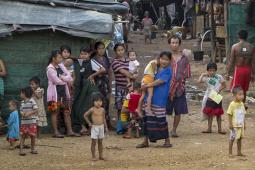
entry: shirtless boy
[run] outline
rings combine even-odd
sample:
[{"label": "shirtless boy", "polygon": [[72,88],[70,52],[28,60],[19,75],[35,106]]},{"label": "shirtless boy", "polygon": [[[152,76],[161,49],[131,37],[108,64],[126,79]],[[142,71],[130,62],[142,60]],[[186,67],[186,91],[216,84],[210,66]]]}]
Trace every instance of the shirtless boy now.
[{"label": "shirtless boy", "polygon": [[[94,161],[98,160],[96,159],[95,150],[96,144],[98,141],[99,159],[100,160],[104,160],[103,155],[103,145],[104,131],[108,132],[108,130],[105,117],[105,111],[103,107],[102,106],[103,102],[102,97],[100,94],[96,93],[94,94],[93,95],[93,104],[94,106],[87,111],[84,115],[84,117],[86,121],[89,125],[91,129],[91,137],[92,141],[91,145],[92,159]],[[90,120],[90,115],[91,117],[92,123]]]}]

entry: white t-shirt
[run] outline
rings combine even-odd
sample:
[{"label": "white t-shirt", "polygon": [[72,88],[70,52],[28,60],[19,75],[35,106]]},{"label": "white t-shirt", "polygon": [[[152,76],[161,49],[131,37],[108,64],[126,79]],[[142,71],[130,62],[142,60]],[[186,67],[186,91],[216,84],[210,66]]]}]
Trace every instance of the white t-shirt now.
[{"label": "white t-shirt", "polygon": [[207,84],[207,89],[204,96],[202,103],[202,112],[203,118],[201,119],[205,120],[207,117],[205,116],[207,115],[203,113],[203,110],[206,104],[208,98],[212,90],[217,91],[215,92],[219,92],[220,88],[222,83],[225,82],[224,78],[220,75],[219,74],[215,74],[215,76],[211,77],[206,76],[204,77],[203,77],[202,81]]},{"label": "white t-shirt", "polygon": [[203,77],[202,81],[205,83],[206,83],[207,87],[207,89],[205,93],[205,96],[208,97],[211,92],[211,90],[213,90],[217,92],[219,92],[220,88],[222,83],[226,81],[224,80],[223,76],[219,75],[220,74],[216,74],[212,77]]},{"label": "white t-shirt", "polygon": [[129,71],[132,73],[134,73],[138,71],[138,67],[140,66],[140,63],[136,60],[132,61],[129,61]]},{"label": "white t-shirt", "polygon": [[[100,70],[102,67],[102,65],[98,63],[98,62],[93,59],[91,59],[90,62],[91,62],[92,70],[96,72]],[[82,65],[83,60],[81,59],[78,60],[80,65],[81,67]],[[81,73],[85,71],[85,68],[82,68],[80,71]]]}]

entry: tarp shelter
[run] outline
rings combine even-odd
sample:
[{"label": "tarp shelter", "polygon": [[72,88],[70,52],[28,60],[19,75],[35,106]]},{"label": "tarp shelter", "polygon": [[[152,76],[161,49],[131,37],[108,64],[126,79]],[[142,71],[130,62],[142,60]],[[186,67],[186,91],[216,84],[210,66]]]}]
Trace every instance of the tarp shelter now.
[{"label": "tarp shelter", "polygon": [[237,34],[239,30],[243,29],[248,31],[249,34],[248,41],[254,45],[255,47],[255,26],[251,25],[249,25],[246,23],[247,13],[248,3],[229,3],[227,7],[228,11],[227,13],[228,17],[227,22],[227,39],[229,43],[229,45],[227,48],[230,50],[233,44],[238,42],[238,38]]},{"label": "tarp shelter", "polygon": [[47,29],[58,30],[69,34],[73,36],[91,38],[95,39],[110,36],[112,32],[112,15],[120,14],[124,14],[127,12],[127,8],[123,5],[119,3],[109,0],[111,1],[100,0],[82,1],[48,0],[41,1],[39,0],[5,1],[0,1],[1,10],[0,11],[0,36],[8,35],[12,32],[18,32],[43,30]]},{"label": "tarp shelter", "polygon": [[62,44],[66,44],[70,45],[73,51],[72,55],[77,56],[80,48],[88,45],[91,39],[95,39],[110,38],[112,33],[113,25],[112,15],[121,14],[119,15],[126,14],[128,10],[125,6],[112,0],[58,0],[22,0],[18,1],[6,0],[0,0],[0,57],[5,63],[9,74],[5,80],[5,101],[7,101],[11,98],[18,98],[20,88],[24,87],[29,85],[29,79],[34,76],[38,76],[41,78],[42,86],[46,91],[47,84],[46,71],[49,55],[52,50],[58,49]]}]

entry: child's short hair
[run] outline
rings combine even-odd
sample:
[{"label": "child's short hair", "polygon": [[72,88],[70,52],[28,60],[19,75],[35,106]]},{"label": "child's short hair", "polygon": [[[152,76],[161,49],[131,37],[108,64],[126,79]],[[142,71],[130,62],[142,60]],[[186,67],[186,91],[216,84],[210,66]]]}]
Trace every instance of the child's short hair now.
[{"label": "child's short hair", "polygon": [[215,63],[209,62],[211,63],[207,64],[207,71],[210,69],[215,69],[217,72],[217,64]]},{"label": "child's short hair", "polygon": [[65,60],[64,65],[70,67],[68,66],[72,66],[74,64],[73,59],[69,58]]},{"label": "child's short hair", "polygon": [[62,45],[60,48],[61,53],[65,50],[67,50],[71,55],[72,51],[70,46],[65,44],[66,45]]},{"label": "child's short hair", "polygon": [[240,30],[238,33],[239,38],[245,40],[247,40],[248,36],[248,32],[245,30]]},{"label": "child's short hair", "polygon": [[12,104],[17,108],[19,104],[19,102],[17,100],[13,99],[8,102]]},{"label": "child's short hair", "polygon": [[235,96],[239,91],[243,91],[243,90],[241,86],[237,86],[232,89],[232,92]]},{"label": "child's short hair", "polygon": [[36,76],[32,77],[29,81],[30,83],[33,82],[38,85],[40,85],[40,78]]},{"label": "child's short hair", "polygon": [[117,43],[116,45],[115,43],[114,49],[115,53],[117,51],[118,47],[123,47],[125,50],[125,45],[122,43]]},{"label": "child's short hair", "polygon": [[141,83],[139,82],[134,82],[133,84],[133,88],[134,90],[138,90],[141,89]]},{"label": "child's short hair", "polygon": [[167,56],[170,61],[172,58],[172,53],[169,51],[164,51],[160,53],[159,58],[162,58],[163,56]]},{"label": "child's short hair", "polygon": [[129,57],[130,53],[132,53],[133,51],[133,54],[134,52],[137,57],[137,53],[133,50],[129,51],[127,52],[129,53],[127,53]]},{"label": "child's short hair", "polygon": [[31,98],[33,94],[33,92],[31,88],[32,87],[27,87],[23,88],[19,91],[22,93],[28,98]]},{"label": "child's short hair", "polygon": [[97,42],[96,42],[94,46],[94,50],[97,50],[101,44],[102,45],[105,47],[105,44],[103,42],[99,41]]},{"label": "child's short hair", "polygon": [[92,100],[93,102],[101,100],[102,102],[103,100],[103,98],[101,94],[97,92],[96,92],[92,94]]},{"label": "child's short hair", "polygon": [[80,50],[80,54],[82,52],[86,53],[90,53],[91,51],[91,49],[87,47],[82,47]]}]

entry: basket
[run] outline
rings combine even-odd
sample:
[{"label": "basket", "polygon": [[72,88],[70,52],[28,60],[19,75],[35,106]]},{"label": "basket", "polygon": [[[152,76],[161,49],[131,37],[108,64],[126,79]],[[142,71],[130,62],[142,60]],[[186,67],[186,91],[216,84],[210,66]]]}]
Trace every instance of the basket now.
[{"label": "basket", "polygon": [[193,52],[194,56],[194,60],[197,61],[202,61],[203,59],[204,51],[195,51]]}]

